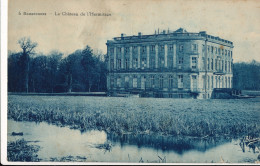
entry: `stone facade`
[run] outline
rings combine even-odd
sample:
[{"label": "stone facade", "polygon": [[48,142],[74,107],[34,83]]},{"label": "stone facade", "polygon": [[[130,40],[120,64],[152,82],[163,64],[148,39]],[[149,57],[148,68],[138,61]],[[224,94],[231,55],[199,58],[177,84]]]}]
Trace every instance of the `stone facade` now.
[{"label": "stone facade", "polygon": [[233,43],[223,39],[206,34],[205,31],[197,33],[190,33],[181,28],[173,32],[168,31],[158,32],[153,35],[143,35],[139,32],[137,36],[126,36],[122,33],[120,37],[116,37],[112,40],[107,40],[108,66],[107,86],[108,92],[112,95],[116,95],[122,93],[137,94],[148,97],[192,98],[211,98],[212,92],[214,88],[232,88],[232,77],[233,79],[232,68],[233,60],[232,56]]}]

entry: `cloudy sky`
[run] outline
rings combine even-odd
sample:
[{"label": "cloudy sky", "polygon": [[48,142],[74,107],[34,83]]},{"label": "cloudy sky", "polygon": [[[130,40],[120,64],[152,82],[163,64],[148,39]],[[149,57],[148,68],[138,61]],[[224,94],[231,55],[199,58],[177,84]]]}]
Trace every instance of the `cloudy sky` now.
[{"label": "cloudy sky", "polygon": [[[260,1],[254,0],[211,0],[209,1],[203,0],[131,0],[43,0],[9,0],[8,15],[8,50],[18,51],[19,49],[17,42],[22,36],[28,36],[34,41],[38,43],[37,52],[48,53],[52,50],[59,50],[67,54],[71,53],[78,49],[81,49],[88,45],[95,49],[99,49],[106,54],[106,41],[123,33],[127,35],[137,35],[139,31],[145,34],[153,34],[156,29],[175,30],[182,27],[191,32],[207,31],[208,34],[220,37],[234,42],[234,61],[250,61],[254,59],[260,62]],[[111,14],[111,16],[55,16],[55,12],[58,13],[67,12],[80,14],[81,12],[85,13],[90,12]],[[46,13],[46,16],[35,16],[23,15],[23,12],[32,13]]]}]

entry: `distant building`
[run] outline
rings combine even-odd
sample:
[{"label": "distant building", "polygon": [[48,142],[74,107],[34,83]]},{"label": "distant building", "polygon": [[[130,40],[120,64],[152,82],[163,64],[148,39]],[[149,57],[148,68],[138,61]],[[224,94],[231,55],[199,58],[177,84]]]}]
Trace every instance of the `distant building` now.
[{"label": "distant building", "polygon": [[124,94],[128,93],[133,94],[140,94],[147,97],[192,98],[211,98],[212,92],[214,88],[232,88],[232,80],[233,76],[232,71],[232,56],[233,42],[209,35],[204,31],[197,33],[191,33],[181,28],[173,32],[167,31],[159,32],[159,30],[152,35],[142,35],[139,31],[138,36],[127,36],[121,33],[121,37],[116,37],[112,40],[107,40],[108,66],[109,73],[107,79],[107,85],[108,91],[111,95]]}]

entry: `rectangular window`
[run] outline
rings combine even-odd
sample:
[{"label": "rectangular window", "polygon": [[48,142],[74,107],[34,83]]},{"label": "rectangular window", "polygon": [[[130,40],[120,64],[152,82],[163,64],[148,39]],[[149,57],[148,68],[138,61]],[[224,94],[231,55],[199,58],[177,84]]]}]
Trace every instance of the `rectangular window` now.
[{"label": "rectangular window", "polygon": [[162,51],[164,50],[164,46],[162,44],[160,48],[161,48],[161,52]]},{"label": "rectangular window", "polygon": [[197,44],[192,44],[192,51],[197,51]]},{"label": "rectangular window", "polygon": [[125,88],[129,88],[129,77],[127,75],[125,78]]},{"label": "rectangular window", "polygon": [[160,66],[158,67],[162,67],[160,68],[164,67],[164,58],[159,58],[159,64]]},{"label": "rectangular window", "polygon": [[215,53],[217,56],[217,47],[215,47]]},{"label": "rectangular window", "polygon": [[117,68],[118,69],[122,68],[121,67],[121,59],[118,59]]},{"label": "rectangular window", "polygon": [[155,46],[153,44],[151,47],[151,51],[154,52],[155,48]]},{"label": "rectangular window", "polygon": [[192,57],[192,69],[196,69],[197,67],[197,57]]},{"label": "rectangular window", "polygon": [[162,89],[163,87],[163,80],[164,82],[163,76],[160,76],[159,81],[159,88]]},{"label": "rectangular window", "polygon": [[137,88],[137,78],[138,77],[134,76],[133,81],[133,88]]},{"label": "rectangular window", "polygon": [[171,74],[169,77],[169,88],[173,88],[173,76]]},{"label": "rectangular window", "polygon": [[117,87],[121,87],[121,77],[118,77],[117,80]]},{"label": "rectangular window", "polygon": [[142,58],[142,62],[141,67],[143,70],[146,66],[146,58]]},{"label": "rectangular window", "polygon": [[212,75],[211,77],[211,87],[213,90],[214,83],[214,79]]},{"label": "rectangular window", "polygon": [[114,86],[114,77],[113,79],[111,75],[110,83],[110,87],[113,88]]},{"label": "rectangular window", "polygon": [[178,75],[178,88],[183,88],[183,75]]},{"label": "rectangular window", "polygon": [[220,48],[218,48],[218,55],[220,55]]},{"label": "rectangular window", "polygon": [[138,59],[136,58],[134,59],[133,68],[137,69],[138,65]]},{"label": "rectangular window", "polygon": [[171,50],[173,50],[173,45],[170,45],[169,48]]},{"label": "rectangular window", "polygon": [[211,70],[213,70],[213,65],[214,61],[215,60],[211,59]]},{"label": "rectangular window", "polygon": [[211,52],[213,55],[214,48],[215,47],[211,46]]},{"label": "rectangular window", "polygon": [[154,88],[155,86],[155,76],[151,76],[151,88]]},{"label": "rectangular window", "polygon": [[112,58],[110,64],[112,65],[110,66],[111,70],[114,70],[114,60]]},{"label": "rectangular window", "polygon": [[217,70],[217,59],[215,59],[215,70]]},{"label": "rectangular window", "polygon": [[114,48],[110,48],[110,53],[113,54],[114,52]]},{"label": "rectangular window", "polygon": [[129,49],[127,46],[125,49],[125,53],[127,53]]},{"label": "rectangular window", "polygon": [[142,53],[146,52],[145,51],[145,48],[147,47],[143,46],[142,49]]},{"label": "rectangular window", "polygon": [[183,57],[179,57],[179,64],[183,64]]},{"label": "rectangular window", "polygon": [[210,70],[210,61],[209,57],[207,62],[208,66],[208,70]]},{"label": "rectangular window", "polygon": [[183,52],[184,46],[182,45],[179,46],[179,51],[182,52]]},{"label": "rectangular window", "polygon": [[128,69],[129,69],[129,60],[127,59],[125,59],[125,68]]}]

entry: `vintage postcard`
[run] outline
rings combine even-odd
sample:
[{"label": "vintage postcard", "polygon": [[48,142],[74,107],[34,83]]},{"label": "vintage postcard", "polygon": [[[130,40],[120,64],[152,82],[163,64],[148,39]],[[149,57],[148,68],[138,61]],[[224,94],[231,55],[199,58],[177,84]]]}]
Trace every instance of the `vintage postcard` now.
[{"label": "vintage postcard", "polygon": [[250,0],[108,0],[8,0],[6,4],[7,48],[1,54],[2,65],[5,64],[6,68],[1,74],[6,80],[6,89],[2,89],[1,102],[2,110],[1,129],[1,164],[158,164],[214,164],[218,163],[235,164],[260,164],[260,55],[260,1]]}]

